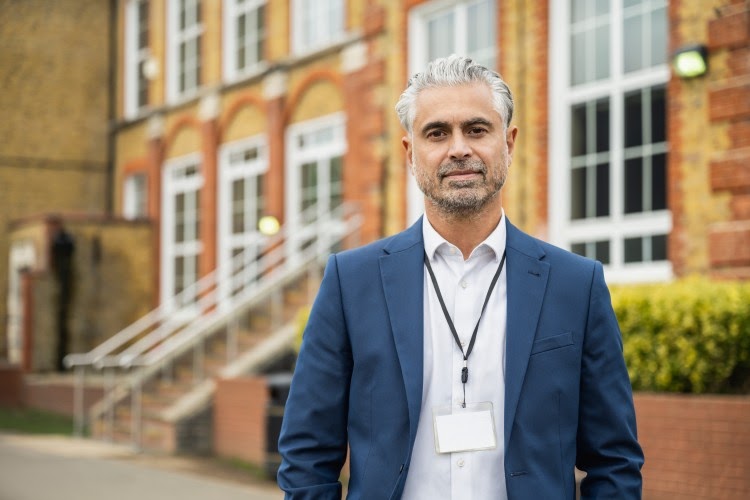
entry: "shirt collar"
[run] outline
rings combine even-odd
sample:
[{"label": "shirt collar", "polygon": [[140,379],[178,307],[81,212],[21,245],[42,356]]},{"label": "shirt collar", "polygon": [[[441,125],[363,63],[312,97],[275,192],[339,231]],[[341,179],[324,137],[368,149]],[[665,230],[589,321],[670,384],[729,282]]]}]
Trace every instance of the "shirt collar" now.
[{"label": "shirt collar", "polygon": [[[506,245],[506,228],[504,211],[503,209],[500,221],[490,235],[471,252],[470,258],[485,252],[493,252],[495,262],[499,262]],[[454,245],[443,238],[433,227],[425,214],[422,227],[425,251],[431,261],[434,261],[438,252],[442,252],[449,253],[450,249],[457,249]]]}]

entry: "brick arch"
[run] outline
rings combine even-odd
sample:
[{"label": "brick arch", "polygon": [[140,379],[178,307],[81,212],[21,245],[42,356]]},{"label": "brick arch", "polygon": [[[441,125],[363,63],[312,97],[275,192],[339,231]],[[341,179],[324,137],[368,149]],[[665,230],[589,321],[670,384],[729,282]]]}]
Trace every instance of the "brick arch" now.
[{"label": "brick arch", "polygon": [[291,93],[283,112],[283,123],[285,126],[288,124],[292,114],[308,91],[317,83],[326,82],[332,83],[340,92],[343,100],[344,92],[343,79],[340,74],[328,69],[320,69],[311,72],[298,84],[296,89]]},{"label": "brick arch", "polygon": [[267,115],[265,101],[260,97],[254,94],[244,93],[231,103],[223,117],[221,117],[219,121],[217,134],[219,143],[223,142],[224,134],[238,114],[245,108],[256,107],[262,114]]},{"label": "brick arch", "polygon": [[[198,119],[191,115],[184,115],[179,117],[166,133],[164,137],[162,154],[163,158],[167,158],[170,150],[179,134],[185,129],[194,128],[200,135],[201,124]],[[198,152],[202,150],[202,145],[198,143],[197,148]]]}]

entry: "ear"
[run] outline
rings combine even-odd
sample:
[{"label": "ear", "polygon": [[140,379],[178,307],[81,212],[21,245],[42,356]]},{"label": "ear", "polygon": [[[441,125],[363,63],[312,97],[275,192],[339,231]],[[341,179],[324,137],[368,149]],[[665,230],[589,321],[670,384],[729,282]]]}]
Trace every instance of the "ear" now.
[{"label": "ear", "polygon": [[515,146],[515,142],[518,129],[516,126],[509,126],[506,132],[506,143],[509,157],[512,158]]},{"label": "ear", "polygon": [[402,146],[404,147],[406,156],[406,161],[409,171],[413,173],[413,165],[412,161],[413,149],[412,151],[413,145],[410,135],[406,135],[402,137]]}]

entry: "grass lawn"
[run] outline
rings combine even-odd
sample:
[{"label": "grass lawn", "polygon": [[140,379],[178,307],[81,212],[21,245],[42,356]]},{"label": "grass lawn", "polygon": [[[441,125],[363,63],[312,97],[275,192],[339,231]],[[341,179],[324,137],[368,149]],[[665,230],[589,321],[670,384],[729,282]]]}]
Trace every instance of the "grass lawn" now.
[{"label": "grass lawn", "polygon": [[66,416],[33,409],[5,408],[0,407],[0,431],[13,432],[17,432],[29,434],[56,434],[71,435],[73,430],[73,422],[72,418]]}]

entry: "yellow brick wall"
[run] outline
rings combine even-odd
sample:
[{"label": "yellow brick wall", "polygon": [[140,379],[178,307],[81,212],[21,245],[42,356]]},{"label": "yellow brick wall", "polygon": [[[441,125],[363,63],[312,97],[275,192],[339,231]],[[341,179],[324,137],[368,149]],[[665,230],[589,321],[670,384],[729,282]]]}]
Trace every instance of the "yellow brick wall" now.
[{"label": "yellow brick wall", "polygon": [[98,0],[0,0],[0,80],[2,88],[0,95],[0,201],[0,357],[5,353],[8,262],[8,229],[10,221],[33,214],[52,211],[69,211],[99,213],[105,210],[108,130],[107,119],[109,84],[109,2]]}]

